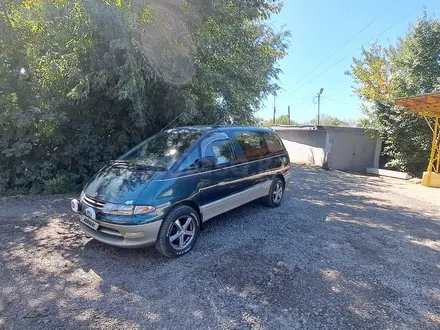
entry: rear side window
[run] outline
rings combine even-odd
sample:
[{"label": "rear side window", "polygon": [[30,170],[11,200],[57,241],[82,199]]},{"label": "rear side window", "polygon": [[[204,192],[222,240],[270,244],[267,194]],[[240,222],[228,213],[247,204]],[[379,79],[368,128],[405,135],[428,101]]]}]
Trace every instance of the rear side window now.
[{"label": "rear side window", "polygon": [[237,141],[243,151],[244,156],[246,160],[253,160],[269,155],[270,153],[269,149],[266,142],[260,132],[254,131],[239,131],[234,134]]},{"label": "rear side window", "polygon": [[284,147],[279,137],[274,133],[267,132],[263,132],[262,134],[269,151],[270,155],[277,154],[284,151]]}]

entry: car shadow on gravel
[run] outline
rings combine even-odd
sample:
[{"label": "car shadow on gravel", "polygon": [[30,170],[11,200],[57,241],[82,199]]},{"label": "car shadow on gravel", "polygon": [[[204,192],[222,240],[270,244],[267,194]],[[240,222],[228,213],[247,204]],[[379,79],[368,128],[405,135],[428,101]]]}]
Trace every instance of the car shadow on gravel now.
[{"label": "car shadow on gravel", "polygon": [[[378,179],[295,166],[293,170],[293,182],[287,189],[283,205],[275,210],[254,202],[208,221],[192,253],[174,260],[165,259],[153,248],[126,250],[105,245],[85,237],[69,210],[68,197],[43,197],[10,199],[6,204],[0,199],[0,206],[18,204],[0,213],[0,262],[5,266],[0,268],[0,328],[51,328],[76,329],[95,328],[118,329],[147,328],[275,328],[279,329],[408,328],[437,328],[440,323],[440,265],[439,252],[440,230],[436,210],[419,208],[412,201],[392,200],[385,183]],[[12,211],[18,207],[23,209],[22,214]]]}]

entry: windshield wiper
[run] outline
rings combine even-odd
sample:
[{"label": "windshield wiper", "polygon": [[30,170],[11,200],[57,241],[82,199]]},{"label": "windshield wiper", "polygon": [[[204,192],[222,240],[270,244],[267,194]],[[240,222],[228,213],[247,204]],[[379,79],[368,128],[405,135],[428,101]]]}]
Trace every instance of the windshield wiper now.
[{"label": "windshield wiper", "polygon": [[159,171],[163,171],[167,170],[167,168],[162,166],[158,166],[145,164],[138,164],[134,162],[130,162],[129,160],[113,160],[112,159],[111,164],[118,165],[118,164],[127,166],[135,170]]},{"label": "windshield wiper", "polygon": [[110,163],[113,164],[126,164],[130,163],[129,161],[121,159],[118,159],[114,160],[110,160]]}]

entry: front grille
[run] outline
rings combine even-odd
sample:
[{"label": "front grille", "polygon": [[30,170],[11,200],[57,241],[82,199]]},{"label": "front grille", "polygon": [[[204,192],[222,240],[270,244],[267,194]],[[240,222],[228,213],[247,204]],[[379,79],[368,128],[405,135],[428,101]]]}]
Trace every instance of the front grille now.
[{"label": "front grille", "polygon": [[113,229],[101,226],[100,226],[98,230],[102,233],[105,234],[121,238],[123,238],[122,234],[118,231]]},{"label": "front grille", "polygon": [[105,202],[98,200],[90,196],[86,195],[85,195],[83,200],[85,204],[86,204],[90,206],[99,210],[100,210],[104,207],[105,203]]}]

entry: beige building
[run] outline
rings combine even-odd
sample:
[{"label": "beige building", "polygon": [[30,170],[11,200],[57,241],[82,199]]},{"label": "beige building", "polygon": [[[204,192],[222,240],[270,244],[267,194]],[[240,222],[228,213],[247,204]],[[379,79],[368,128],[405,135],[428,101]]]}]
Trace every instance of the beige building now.
[{"label": "beige building", "polygon": [[380,140],[373,139],[367,134],[363,128],[347,127],[313,126],[294,126],[274,125],[272,127],[281,138],[288,151],[291,161],[326,167],[333,169],[354,171],[357,172],[366,172],[366,167],[379,168],[379,160],[382,143]]}]

